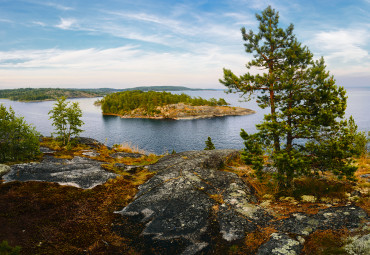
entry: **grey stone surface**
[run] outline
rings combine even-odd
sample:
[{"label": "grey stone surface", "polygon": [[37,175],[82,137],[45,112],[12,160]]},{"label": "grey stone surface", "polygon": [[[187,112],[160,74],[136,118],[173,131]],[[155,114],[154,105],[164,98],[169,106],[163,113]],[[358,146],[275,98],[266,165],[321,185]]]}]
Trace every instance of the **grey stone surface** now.
[{"label": "grey stone surface", "polygon": [[270,240],[263,244],[258,250],[256,254],[259,255],[296,255],[300,254],[300,249],[301,251],[302,246],[299,241],[295,240],[287,235],[285,234],[278,233],[274,233],[270,235]]},{"label": "grey stone surface", "polygon": [[130,165],[127,165],[123,163],[115,163],[114,166],[115,167],[122,171],[131,172],[133,173],[137,170],[147,166]]},{"label": "grey stone surface", "polygon": [[145,155],[144,154],[136,153],[121,152],[117,152],[110,155],[110,156],[114,158],[123,158],[127,157],[132,158],[140,158]]},{"label": "grey stone surface", "polygon": [[41,146],[40,148],[40,152],[44,153],[45,154],[51,154],[55,152],[56,151],[52,150],[49,148]]},{"label": "grey stone surface", "polygon": [[[151,171],[158,173],[147,182],[140,186],[134,201],[117,213],[141,224],[141,237],[148,241],[150,248],[161,242],[163,254],[172,254],[163,247],[170,247],[174,246],[184,254],[206,254],[210,251],[215,251],[215,239],[230,244],[243,241],[245,236],[261,227],[270,226],[277,230],[266,243],[259,248],[258,254],[300,254],[305,238],[316,230],[323,229],[358,228],[364,221],[368,221],[368,216],[361,208],[354,206],[333,207],[319,211],[316,215],[312,215],[301,213],[292,214],[289,219],[277,220],[253,202],[257,202],[252,190],[235,174],[219,170],[228,158],[233,157],[239,153],[234,150],[213,150],[209,151],[190,151],[166,156],[147,168]],[[226,253],[228,245],[219,247],[224,247]],[[167,241],[168,245],[162,244]]]},{"label": "grey stone surface", "polygon": [[42,162],[38,163],[29,163],[13,165],[10,172],[4,176],[5,182],[16,181],[39,181],[56,182],[62,185],[70,185],[85,189],[88,189],[104,183],[109,179],[117,176],[116,174],[105,171],[101,166],[101,162],[83,157],[75,157],[70,160],[57,158],[50,156],[45,156]]},{"label": "grey stone surface", "polygon": [[104,145],[104,144],[94,139],[86,137],[75,137],[74,140],[80,144],[83,144],[88,145],[92,147],[98,147]]},{"label": "grey stone surface", "polygon": [[277,229],[282,232],[295,234],[299,235],[306,236],[312,233],[317,230],[333,229],[337,229],[346,228],[351,229],[358,228],[363,220],[368,220],[368,215],[360,207],[354,206],[343,206],[341,207],[331,207],[326,209],[320,210],[317,214],[311,215],[307,215],[300,213],[293,214],[290,218],[279,221],[276,223]]},{"label": "grey stone surface", "polygon": [[[234,150],[213,150],[211,151],[191,151],[167,156],[159,160],[156,164],[149,166],[149,170],[158,172],[155,176],[147,182],[139,187],[139,191],[134,201],[118,213],[125,216],[140,216],[142,222],[146,224],[142,232],[143,236],[149,236],[154,240],[166,240],[183,239],[192,244],[184,248],[184,254],[193,254],[197,251],[207,246],[207,242],[202,238],[208,234],[210,223],[210,214],[216,213],[220,232],[223,238],[228,241],[240,240],[245,237],[245,232],[254,230],[257,224],[263,224],[262,220],[257,219],[256,216],[261,209],[249,202],[257,200],[251,193],[250,188],[235,174],[218,170],[227,158],[235,156],[238,152]],[[220,208],[216,211],[211,208],[216,205]],[[255,218],[255,223],[250,222]]]},{"label": "grey stone surface", "polygon": [[93,150],[84,150],[82,153],[82,155],[90,157],[96,157],[100,155],[100,154]]},{"label": "grey stone surface", "polygon": [[11,169],[8,165],[0,164],[0,177],[1,177],[6,174],[10,172],[11,170]]}]

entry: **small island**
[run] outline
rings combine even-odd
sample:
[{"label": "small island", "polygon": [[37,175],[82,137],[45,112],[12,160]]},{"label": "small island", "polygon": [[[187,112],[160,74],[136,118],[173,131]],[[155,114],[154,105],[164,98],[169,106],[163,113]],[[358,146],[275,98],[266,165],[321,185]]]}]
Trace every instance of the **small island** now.
[{"label": "small island", "polygon": [[208,118],[226,116],[235,116],[246,115],[255,113],[255,111],[249,109],[238,107],[232,107],[222,98],[218,99],[212,98],[208,100],[200,97],[192,97],[183,93],[181,94],[173,94],[169,92],[161,92],[151,91],[145,92],[137,90],[138,91],[127,91],[110,94],[106,96],[102,99],[95,102],[96,105],[101,105],[102,111],[104,115],[111,115],[118,116],[122,118],[137,118],[160,119],[173,119],[177,120],[182,119],[191,119]]}]

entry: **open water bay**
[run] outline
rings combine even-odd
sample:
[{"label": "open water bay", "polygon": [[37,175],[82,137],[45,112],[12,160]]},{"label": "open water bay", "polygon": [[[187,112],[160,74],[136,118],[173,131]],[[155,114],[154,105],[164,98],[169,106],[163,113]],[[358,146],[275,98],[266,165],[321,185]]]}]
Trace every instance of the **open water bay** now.
[{"label": "open water bay", "polygon": [[[174,150],[177,152],[191,150],[200,150],[205,148],[205,141],[209,135],[217,148],[232,148],[239,149],[243,147],[243,142],[239,134],[242,128],[249,132],[255,132],[255,124],[260,122],[269,109],[261,110],[253,100],[246,102],[240,102],[240,97],[236,94],[226,94],[222,91],[184,91],[184,93],[194,96],[199,96],[208,99],[212,97],[217,98],[223,98],[233,106],[238,106],[248,108],[256,111],[256,114],[241,116],[230,116],[206,119],[184,120],[163,120],[141,119],[123,119],[113,116],[103,116],[99,107],[93,105],[96,98],[78,99],[73,99],[70,101],[78,101],[83,112],[84,130],[81,136],[91,137],[100,141],[110,146],[114,144],[126,143],[130,143],[148,152],[152,152],[160,154]],[[49,136],[53,131],[52,123],[49,119],[48,112],[53,107],[54,101],[34,102],[17,102],[4,99],[0,99],[0,103],[8,107],[11,106],[18,116],[23,116],[28,123],[33,124],[40,133],[45,136]],[[347,116],[353,116],[360,130],[365,131],[370,131],[370,88],[347,88]]]}]

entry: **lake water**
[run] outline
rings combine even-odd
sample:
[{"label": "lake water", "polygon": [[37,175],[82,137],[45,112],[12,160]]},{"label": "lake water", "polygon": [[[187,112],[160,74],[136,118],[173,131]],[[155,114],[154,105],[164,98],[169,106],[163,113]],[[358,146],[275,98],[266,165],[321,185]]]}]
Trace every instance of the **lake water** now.
[{"label": "lake water", "polygon": [[[82,127],[85,131],[80,135],[93,138],[110,146],[114,144],[126,143],[130,143],[148,152],[160,154],[174,150],[177,152],[191,150],[200,150],[205,148],[205,141],[209,135],[217,148],[232,148],[239,149],[243,147],[243,142],[239,135],[242,128],[249,132],[255,132],[255,124],[263,120],[263,116],[270,109],[260,110],[254,101],[242,102],[237,94],[226,94],[222,91],[185,91],[184,93],[194,96],[199,96],[208,99],[212,97],[217,98],[223,98],[233,106],[238,106],[256,110],[257,114],[242,116],[231,116],[207,119],[185,120],[162,120],[140,119],[123,119],[113,116],[103,116],[99,107],[92,105],[97,98],[81,99],[74,99],[71,101],[78,101],[83,112],[83,120],[86,124]],[[28,123],[32,123],[42,135],[49,136],[54,131],[48,116],[48,111],[53,108],[54,101],[36,102],[25,103],[12,101],[4,99],[0,99],[0,103],[8,107],[11,106],[18,116],[23,116]],[[360,130],[365,131],[370,131],[370,88],[351,88],[347,90],[348,99],[347,116],[353,116]]]}]

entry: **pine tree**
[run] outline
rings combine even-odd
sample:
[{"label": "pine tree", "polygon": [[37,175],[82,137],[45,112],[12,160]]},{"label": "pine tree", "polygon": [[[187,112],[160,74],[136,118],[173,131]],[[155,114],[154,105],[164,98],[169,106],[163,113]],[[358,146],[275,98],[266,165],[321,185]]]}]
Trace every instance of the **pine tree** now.
[{"label": "pine tree", "polygon": [[294,177],[329,170],[341,177],[345,176],[351,178],[356,168],[352,166],[350,157],[355,151],[354,144],[357,134],[357,127],[352,118],[348,121],[344,119],[346,104],[345,89],[337,86],[333,77],[328,74],[323,58],[313,62],[313,55],[306,46],[302,46],[295,37],[292,24],[285,30],[279,27],[279,13],[269,6],[260,14],[255,16],[260,23],[258,34],[252,31],[246,32],[245,28],[240,29],[245,42],[244,46],[247,53],[253,53],[254,59],[247,64],[248,70],[252,67],[264,70],[263,74],[254,75],[249,72],[239,77],[235,76],[229,69],[224,69],[224,79],[219,81],[229,88],[229,92],[242,92],[248,101],[252,95],[256,94],[258,104],[262,109],[270,107],[270,113],[265,115],[263,122],[256,125],[258,132],[254,134],[248,134],[243,129],[241,135],[245,142],[245,148],[241,157],[248,163],[253,165],[260,177],[263,166],[263,155],[269,152],[273,164],[278,170],[277,177],[280,189],[290,188]]},{"label": "pine tree", "polygon": [[207,137],[209,138],[205,141],[206,146],[204,150],[214,150],[215,148],[214,144],[212,142],[211,137]]}]

